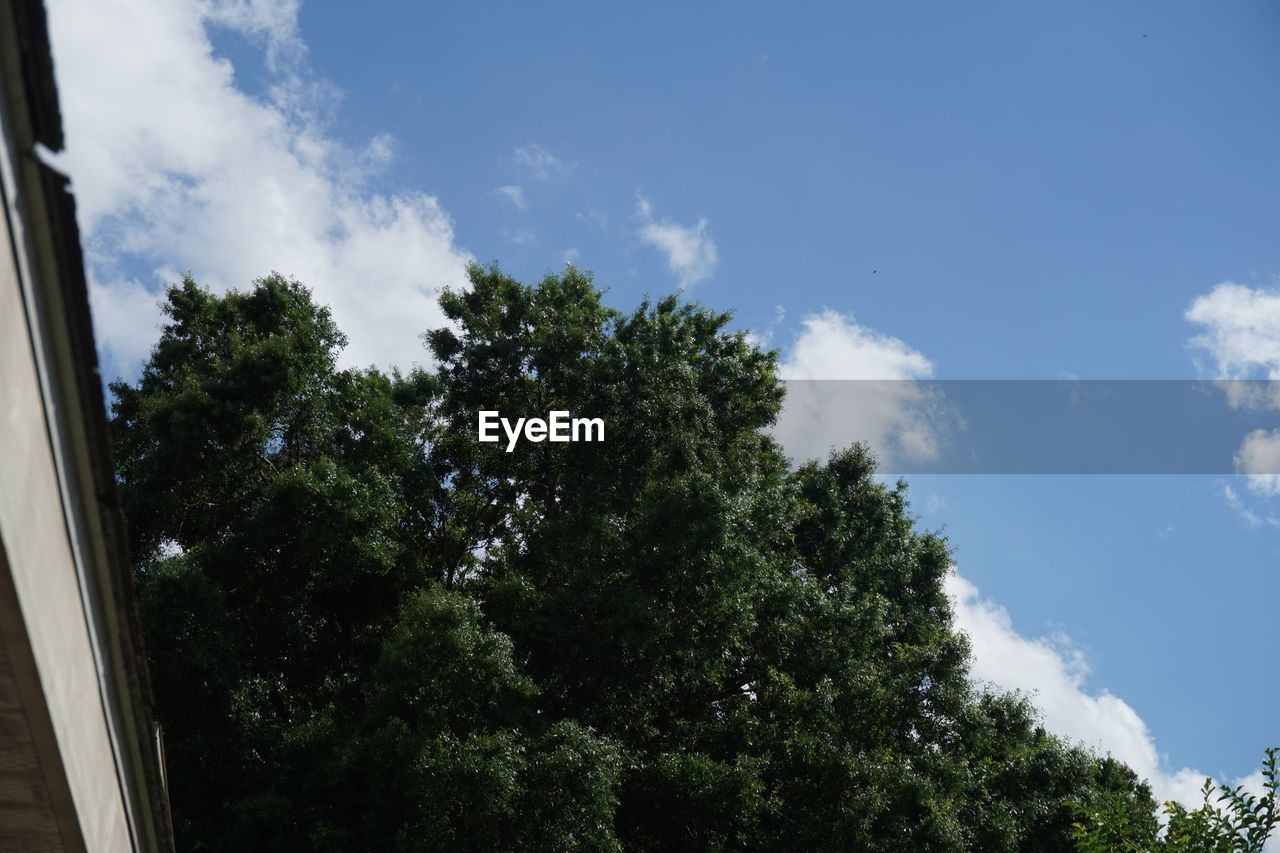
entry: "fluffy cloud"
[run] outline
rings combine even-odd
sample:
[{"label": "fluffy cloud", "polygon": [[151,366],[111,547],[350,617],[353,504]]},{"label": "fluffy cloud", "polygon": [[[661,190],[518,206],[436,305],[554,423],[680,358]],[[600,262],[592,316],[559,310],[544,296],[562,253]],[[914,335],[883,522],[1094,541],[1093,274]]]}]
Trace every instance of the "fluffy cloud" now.
[{"label": "fluffy cloud", "polygon": [[[1208,774],[1189,768],[1173,768],[1159,751],[1147,724],[1128,703],[1106,690],[1090,691],[1087,686],[1088,664],[1084,654],[1063,635],[1035,639],[1018,633],[1006,609],[982,597],[975,585],[954,572],[947,579],[947,591],[953,603],[956,626],[969,636],[973,653],[971,676],[975,682],[1028,695],[1041,711],[1047,730],[1125,762],[1150,783],[1157,802],[1174,800],[1191,809],[1202,806],[1201,786]],[[1256,771],[1244,777],[1225,781],[1259,797],[1264,794],[1262,772]],[[1263,849],[1269,853],[1280,851],[1280,838],[1271,838]]]},{"label": "fluffy cloud", "polygon": [[1280,430],[1269,431],[1258,429],[1247,434],[1234,458],[1237,471],[1248,476],[1249,487],[1256,493],[1269,497],[1280,495]]},{"label": "fluffy cloud", "polygon": [[577,166],[576,162],[562,160],[540,145],[535,144],[514,149],[511,158],[513,164],[522,170],[533,180],[544,181],[567,176],[573,173]]},{"label": "fluffy cloud", "polygon": [[863,441],[875,451],[885,469],[891,470],[896,461],[936,459],[944,434],[944,421],[937,397],[929,389],[911,381],[931,377],[933,368],[930,360],[901,340],[859,325],[854,318],[829,310],[802,318],[800,332],[782,360],[779,373],[787,382],[787,397],[773,434],[794,458],[824,457],[831,449]]},{"label": "fluffy cloud", "polygon": [[1208,353],[1219,376],[1229,378],[1263,375],[1270,379],[1280,379],[1280,291],[1249,287],[1231,282],[1217,284],[1209,293],[1199,296],[1186,311],[1186,319],[1203,330],[1191,340],[1192,345]]},{"label": "fluffy cloud", "polygon": [[306,53],[297,25],[301,0],[199,0],[203,15],[212,23],[238,31],[266,42],[268,63],[273,67],[300,61]]},{"label": "fluffy cloud", "polygon": [[[56,164],[72,176],[88,255],[91,292],[100,345],[112,368],[129,373],[156,337],[160,317],[152,296],[184,270],[217,291],[243,287],[272,270],[303,280],[332,310],[351,342],[343,357],[346,364],[407,365],[427,359],[417,335],[445,321],[434,300],[442,286],[465,286],[468,254],[456,246],[451,220],[435,197],[412,191],[389,195],[372,191],[367,181],[394,156],[390,138],[378,136],[356,150],[337,142],[320,117],[334,108],[336,95],[307,69],[293,0],[49,0],[50,27],[69,147]],[[237,85],[232,64],[214,54],[208,32],[215,26],[230,29],[265,48],[272,79],[266,95],[253,98]]]},{"label": "fluffy cloud", "polygon": [[801,321],[802,331],[782,362],[783,377],[787,379],[828,380],[886,380],[927,378],[932,375],[933,367],[928,358],[901,340],[858,324],[853,317],[829,310],[807,316]]},{"label": "fluffy cloud", "polygon": [[[1226,380],[1217,383],[1228,404],[1235,408],[1276,409],[1280,406],[1280,361],[1280,290],[1249,287],[1224,281],[1193,301],[1186,313],[1186,319],[1201,328],[1201,332],[1191,339],[1191,345],[1210,356],[1213,371]],[[1246,476],[1248,489],[1255,496],[1256,506],[1250,506],[1243,495],[1228,485],[1222,486],[1221,493],[1228,506],[1252,527],[1280,526],[1280,522],[1267,503],[1280,493],[1280,431],[1269,432],[1259,429],[1246,434],[1234,459],[1236,470]],[[1265,383],[1229,381],[1260,376],[1274,381]]]},{"label": "fluffy cloud", "polygon": [[980,596],[977,586],[955,573],[947,581],[948,592],[954,602],[956,625],[970,637],[973,653],[972,677],[975,681],[1027,694],[1041,710],[1047,728],[1057,734],[1109,754],[1129,765],[1140,775],[1148,779],[1159,802],[1172,799],[1194,807],[1200,804],[1200,789],[1206,774],[1187,768],[1171,769],[1159,753],[1147,725],[1131,706],[1106,690],[1091,692],[1086,687],[1088,668],[1085,656],[1064,637],[1030,638],[1017,632],[1006,609]]},{"label": "fluffy cloud", "polygon": [[665,256],[669,268],[677,277],[682,288],[686,288],[711,276],[718,263],[718,251],[715,243],[708,233],[706,218],[700,218],[694,225],[682,225],[668,219],[656,220],[653,215],[652,206],[646,198],[638,195],[636,216],[640,226],[638,234],[643,242],[655,248]]},{"label": "fluffy cloud", "polygon": [[514,185],[505,185],[495,189],[494,193],[503,196],[508,199],[515,208],[522,211],[527,210],[528,204],[523,191],[521,187]]}]

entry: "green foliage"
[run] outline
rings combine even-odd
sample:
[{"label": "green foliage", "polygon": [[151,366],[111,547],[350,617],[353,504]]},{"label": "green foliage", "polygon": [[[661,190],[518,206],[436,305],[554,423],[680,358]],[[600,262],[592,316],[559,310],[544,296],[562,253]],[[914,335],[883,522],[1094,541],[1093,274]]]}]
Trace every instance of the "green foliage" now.
[{"label": "green foliage", "polygon": [[1083,852],[1168,850],[1183,853],[1260,853],[1280,819],[1277,809],[1277,792],[1280,788],[1279,749],[1271,748],[1266,751],[1262,769],[1263,795],[1248,794],[1242,786],[1231,787],[1224,784],[1215,789],[1211,779],[1206,779],[1202,789],[1203,804],[1192,811],[1176,802],[1165,802],[1163,809],[1168,823],[1161,834],[1150,824],[1133,822],[1131,807],[1112,795],[1091,806],[1075,803],[1076,821],[1072,831],[1078,850]]},{"label": "green foliage", "polygon": [[[1115,810],[1143,832],[1156,832],[1150,791],[1127,768],[1047,735],[1024,699],[975,691],[968,680],[968,643],[955,629],[943,584],[950,560],[945,540],[915,527],[905,484],[881,485],[870,453],[857,446],[795,469],[766,433],[783,401],[775,357],[726,329],[730,316],[668,297],[623,313],[606,307],[589,277],[573,268],[528,287],[491,268],[472,267],[470,289],[441,298],[451,326],[425,335],[436,369],[407,375],[337,369],[342,336],[302,286],[272,275],[247,292],[215,297],[188,280],[169,292],[169,322],[138,383],[113,385],[116,443],[160,716],[166,726],[173,810],[183,850],[1071,850],[1075,802]],[[604,443],[489,445],[476,441],[478,409],[524,417],[561,409],[606,421]]]}]

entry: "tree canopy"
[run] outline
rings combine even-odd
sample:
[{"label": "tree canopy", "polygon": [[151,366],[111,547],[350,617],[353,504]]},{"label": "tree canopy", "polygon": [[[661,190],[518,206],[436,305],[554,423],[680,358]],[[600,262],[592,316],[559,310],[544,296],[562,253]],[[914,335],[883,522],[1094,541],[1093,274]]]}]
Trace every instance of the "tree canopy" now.
[{"label": "tree canopy", "polygon": [[[589,276],[571,267],[532,286],[475,265],[469,289],[441,297],[450,325],[424,335],[433,368],[402,373],[338,369],[343,335],[303,285],[272,274],[245,291],[216,296],[189,279],[168,291],[164,332],[137,382],[112,384],[115,440],[159,717],[164,726],[178,847],[185,850],[624,851],[788,850],[1047,851],[1074,849],[1079,810],[1115,810],[1144,834],[1157,832],[1151,791],[1127,767],[1047,734],[1026,698],[977,689],[968,678],[969,645],[955,627],[943,583],[951,564],[946,539],[915,524],[905,483],[881,484],[870,452],[858,445],[796,467],[766,433],[784,399],[776,357],[728,328],[730,316],[670,296],[623,313],[606,306]],[[480,444],[475,421],[481,408],[528,416],[561,410],[605,420],[605,442]]]}]

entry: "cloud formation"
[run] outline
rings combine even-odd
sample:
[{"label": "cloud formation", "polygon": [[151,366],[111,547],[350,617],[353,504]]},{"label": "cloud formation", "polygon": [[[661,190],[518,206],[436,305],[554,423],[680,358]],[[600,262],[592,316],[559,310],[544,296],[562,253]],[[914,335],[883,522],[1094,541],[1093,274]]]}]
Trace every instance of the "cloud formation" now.
[{"label": "cloud formation", "polygon": [[801,332],[786,354],[781,366],[782,376],[787,379],[830,380],[864,380],[919,379],[930,377],[934,368],[929,359],[900,339],[876,331],[858,323],[854,317],[828,309],[805,317],[801,321]]},{"label": "cloud formation", "polygon": [[[1232,282],[1222,282],[1194,300],[1184,315],[1188,321],[1202,328],[1191,340],[1191,345],[1211,357],[1214,374],[1223,379],[1255,379],[1280,380],[1280,290],[1250,287]],[[1244,475],[1255,506],[1229,485],[1222,485],[1221,493],[1228,506],[1251,527],[1280,526],[1280,522],[1268,502],[1280,493],[1280,431],[1258,430],[1246,434],[1234,458],[1236,470]],[[1280,409],[1280,388],[1273,383],[1222,382],[1218,384],[1232,408]]]},{"label": "cloud formation", "polygon": [[1270,430],[1256,429],[1246,435],[1239,450],[1234,458],[1237,471],[1248,476],[1249,488],[1256,493],[1268,497],[1280,496],[1280,455],[1280,430]]},{"label": "cloud formation", "polygon": [[640,224],[638,233],[641,240],[659,251],[665,256],[669,269],[676,275],[681,288],[687,288],[711,276],[719,262],[717,247],[707,230],[707,220],[701,217],[692,225],[682,225],[668,219],[658,220],[654,218],[651,204],[644,196],[638,196],[636,217]]},{"label": "cloud formation", "polygon": [[[785,353],[780,365],[780,376],[787,381],[787,397],[772,434],[794,459],[823,458],[832,450],[863,441],[874,451],[884,469],[890,470],[897,461],[935,459],[945,436],[945,418],[933,393],[909,380],[929,378],[934,370],[930,360],[901,340],[860,325],[853,317],[828,310],[802,318],[800,332]],[[862,380],[855,388],[846,382],[830,380]]]},{"label": "cloud formation", "polygon": [[1184,315],[1188,321],[1203,328],[1191,341],[1192,346],[1207,353],[1213,362],[1213,367],[1219,378],[1244,378],[1262,375],[1269,379],[1280,379],[1280,290],[1249,287],[1231,282],[1224,282],[1215,286],[1210,292],[1195,299]]},{"label": "cloud formation", "polygon": [[[50,28],[69,147],[56,163],[72,177],[85,244],[98,340],[109,369],[131,374],[156,339],[161,317],[154,297],[185,270],[217,292],[244,287],[273,270],[303,281],[329,306],[351,342],[342,359],[346,365],[406,365],[427,360],[417,335],[444,322],[435,300],[442,286],[465,286],[469,254],[456,245],[452,222],[436,198],[414,190],[388,194],[372,191],[368,181],[394,157],[391,138],[379,135],[357,149],[339,143],[322,117],[335,108],[337,94],[307,68],[293,0],[49,0]],[[228,29],[265,49],[270,79],[265,96],[253,97],[238,86],[231,63],[213,52],[208,31],[214,26]]]},{"label": "cloud formation", "polygon": [[267,48],[267,60],[270,67],[278,69],[281,65],[300,62],[307,52],[298,29],[298,16],[302,0],[198,0],[207,19],[213,24],[231,29],[260,40]]},{"label": "cloud formation", "polygon": [[1067,637],[1031,638],[1018,633],[1004,607],[982,597],[974,584],[954,572],[947,580],[947,591],[953,602],[956,626],[969,636],[973,652],[972,677],[977,682],[1028,695],[1042,712],[1046,727],[1054,733],[1122,760],[1150,782],[1157,801],[1175,800],[1196,808],[1200,803],[1200,788],[1207,774],[1189,768],[1171,769],[1159,751],[1145,722],[1131,706],[1107,690],[1090,691],[1086,685],[1088,666],[1085,656]]}]

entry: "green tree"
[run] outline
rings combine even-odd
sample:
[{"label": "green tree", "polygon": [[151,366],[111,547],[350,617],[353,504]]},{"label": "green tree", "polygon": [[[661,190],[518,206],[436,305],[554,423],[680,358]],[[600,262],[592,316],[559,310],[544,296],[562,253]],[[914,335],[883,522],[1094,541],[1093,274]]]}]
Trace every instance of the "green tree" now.
[{"label": "green tree", "polygon": [[[668,296],[624,313],[605,306],[590,277],[572,267],[531,287],[477,265],[469,289],[441,297],[450,326],[426,335],[436,368],[404,375],[337,369],[342,336],[301,285],[272,275],[245,292],[216,297],[189,281],[170,290],[164,333],[139,381],[114,385],[116,443],[161,718],[166,727],[175,820],[184,850],[1072,850],[1072,802],[1117,808],[1154,832],[1150,792],[1126,767],[1052,738],[1023,699],[975,691],[968,678],[968,642],[955,630],[943,583],[951,561],[945,539],[916,527],[904,483],[881,485],[870,453],[857,446],[796,468],[766,433],[784,398],[775,357],[727,328],[730,317]],[[495,445],[476,440],[479,409],[520,417],[562,410],[606,422],[603,443]]]},{"label": "green tree", "polygon": [[260,281],[251,292],[217,298],[188,280],[168,292],[168,323],[137,385],[113,384],[116,453],[138,574],[142,613],[156,679],[157,705],[171,735],[167,746],[173,787],[191,807],[174,810],[187,849],[250,849],[259,833],[291,835],[306,816],[293,792],[313,784],[293,773],[309,769],[305,756],[311,731],[331,709],[360,703],[371,668],[403,597],[426,579],[419,462],[426,426],[424,404],[432,392],[430,379],[335,369],[335,357],[344,340],[325,309],[316,307],[303,287],[275,276]]}]

